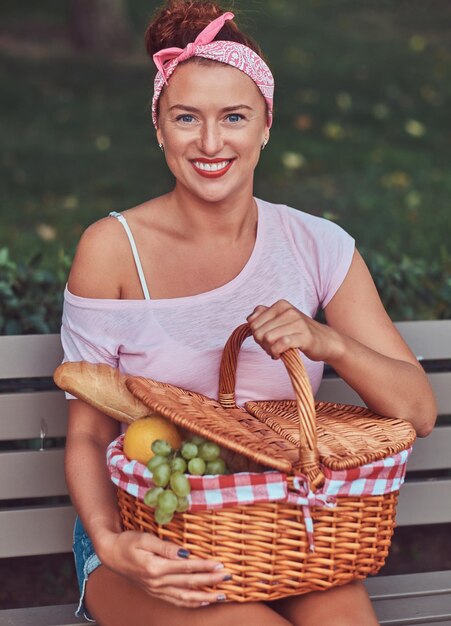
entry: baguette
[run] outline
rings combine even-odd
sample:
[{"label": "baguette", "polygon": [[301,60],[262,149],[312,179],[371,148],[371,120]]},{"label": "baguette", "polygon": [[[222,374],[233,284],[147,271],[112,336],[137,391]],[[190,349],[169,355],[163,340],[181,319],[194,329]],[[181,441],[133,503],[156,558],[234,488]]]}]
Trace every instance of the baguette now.
[{"label": "baguette", "polygon": [[59,366],[54,373],[54,381],[58,387],[84,401],[97,409],[121,422],[129,424],[138,419],[151,415],[152,411],[128,390],[125,383],[127,377],[120,373],[118,369],[105,364],[92,364],[81,360],[81,362],[67,362]]}]

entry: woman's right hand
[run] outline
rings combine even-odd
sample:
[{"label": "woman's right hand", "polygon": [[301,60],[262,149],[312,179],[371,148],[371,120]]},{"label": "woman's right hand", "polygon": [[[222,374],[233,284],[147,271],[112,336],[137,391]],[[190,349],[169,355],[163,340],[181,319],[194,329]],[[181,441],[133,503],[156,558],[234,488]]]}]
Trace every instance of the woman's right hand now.
[{"label": "woman's right hand", "polygon": [[120,533],[110,532],[102,537],[101,545],[97,546],[100,559],[106,567],[130,579],[147,593],[179,606],[195,608],[226,599],[222,592],[207,592],[199,589],[206,586],[212,586],[230,578],[220,561],[189,558],[189,554],[174,543],[162,540],[150,533],[135,531],[125,531]]}]

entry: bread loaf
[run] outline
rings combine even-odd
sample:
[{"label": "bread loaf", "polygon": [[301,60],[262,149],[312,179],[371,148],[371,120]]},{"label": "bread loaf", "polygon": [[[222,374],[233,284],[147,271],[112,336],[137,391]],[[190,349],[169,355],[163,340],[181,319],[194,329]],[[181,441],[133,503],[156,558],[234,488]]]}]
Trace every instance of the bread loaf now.
[{"label": "bread loaf", "polygon": [[120,373],[118,369],[104,364],[93,364],[84,361],[80,362],[67,362],[59,366],[54,373],[54,380],[57,386],[119,421],[128,424],[138,419],[153,414],[151,410],[128,390],[125,383],[127,377]]}]

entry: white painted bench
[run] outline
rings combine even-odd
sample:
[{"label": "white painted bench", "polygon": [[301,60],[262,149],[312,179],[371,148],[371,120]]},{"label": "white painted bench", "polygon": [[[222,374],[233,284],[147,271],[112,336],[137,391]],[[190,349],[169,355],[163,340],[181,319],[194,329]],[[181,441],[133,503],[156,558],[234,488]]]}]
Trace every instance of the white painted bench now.
[{"label": "white painted bench", "polygon": [[[68,502],[53,502],[55,496],[68,496],[63,471],[63,447],[50,449],[0,450],[0,558],[62,553],[70,551],[74,511]],[[0,442],[39,439],[44,431],[47,438],[65,436],[67,407],[62,392],[51,387],[52,372],[61,359],[61,349],[58,335],[0,336],[0,383],[4,385],[0,398]],[[379,575],[366,581],[382,626],[451,626],[451,571],[386,576]],[[418,440],[409,465],[409,474],[428,469],[428,478],[409,478],[401,492],[397,520],[400,526],[445,523],[451,523],[451,426],[439,423],[429,438]],[[451,415],[451,321],[399,323],[398,327],[416,354],[426,362],[432,360],[435,366],[444,364],[443,371],[428,374],[437,396],[441,415]],[[5,626],[73,626],[84,622],[74,617],[75,605],[62,605],[0,610],[0,625]],[[317,399],[358,404],[362,401],[340,379],[325,378]],[[47,504],[41,504],[44,497],[53,499]],[[451,550],[451,541],[444,549]]]}]

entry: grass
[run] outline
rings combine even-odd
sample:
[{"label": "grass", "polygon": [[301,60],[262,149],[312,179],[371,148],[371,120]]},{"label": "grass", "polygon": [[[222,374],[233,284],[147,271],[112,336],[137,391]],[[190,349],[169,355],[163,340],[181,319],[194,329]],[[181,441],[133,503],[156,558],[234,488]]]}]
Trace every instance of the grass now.
[{"label": "grass", "polygon": [[[354,235],[360,247],[433,260],[439,248],[450,250],[445,233],[451,232],[449,151],[451,147],[451,119],[448,112],[451,96],[451,6],[444,0],[426,4],[418,1],[348,0],[253,0],[236,2],[241,20],[262,44],[276,76],[276,114],[270,144],[262,156],[256,179],[256,195],[336,220]],[[157,148],[148,109],[153,68],[139,51],[125,59],[103,60],[69,52],[62,36],[66,17],[63,3],[52,1],[12,3],[5,2],[6,25],[15,38],[15,46],[0,46],[0,132],[2,139],[0,201],[0,246],[9,245],[13,258],[25,258],[40,249],[51,266],[61,245],[71,253],[82,230],[112,209],[120,210],[168,190],[173,183]],[[156,3],[135,0],[129,3],[137,50],[146,21]],[[38,36],[36,24],[46,26],[53,37]]]}]

